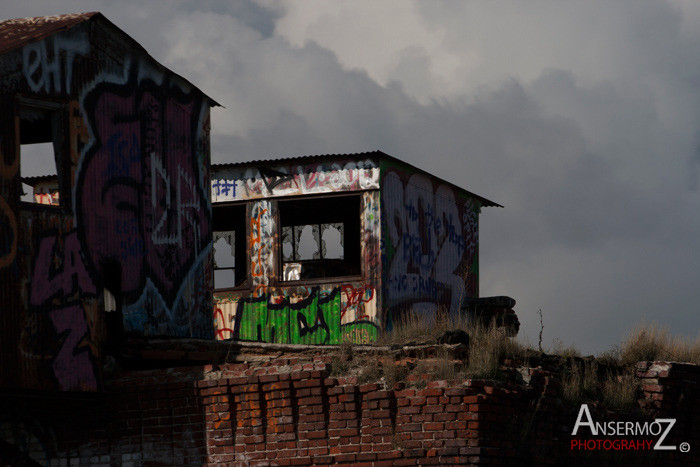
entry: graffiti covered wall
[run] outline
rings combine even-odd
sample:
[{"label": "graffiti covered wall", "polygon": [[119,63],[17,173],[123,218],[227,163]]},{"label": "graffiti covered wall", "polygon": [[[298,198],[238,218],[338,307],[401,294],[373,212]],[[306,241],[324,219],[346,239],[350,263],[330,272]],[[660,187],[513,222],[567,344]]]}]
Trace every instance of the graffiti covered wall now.
[{"label": "graffiti covered wall", "polygon": [[372,159],[361,160],[322,162],[307,164],[292,164],[267,168],[261,168],[247,165],[241,168],[222,168],[212,174],[211,189],[213,202],[223,202],[298,195],[331,193],[335,192],[379,189],[379,168],[377,162]]},{"label": "graffiti covered wall", "polygon": [[382,163],[383,272],[384,302],[389,323],[403,312],[410,308],[419,313],[434,313],[442,307],[452,313],[457,312],[461,298],[478,296],[478,216],[481,205],[478,199],[470,197],[464,192],[436,178],[420,172],[406,165],[388,161]]},{"label": "graffiti covered wall", "polygon": [[[309,344],[336,344],[344,342],[366,343],[376,340],[380,326],[381,297],[379,292],[381,272],[379,249],[380,227],[379,190],[358,192],[360,209],[351,215],[360,216],[358,237],[362,268],[360,279],[343,280],[331,278],[322,283],[282,282],[279,272],[280,259],[279,210],[276,200],[254,199],[249,202],[248,235],[249,280],[243,288],[214,293],[214,325],[217,339],[236,339],[265,342]],[[357,186],[340,185],[334,191],[355,191]],[[327,176],[311,173],[307,178],[317,180]],[[212,183],[213,197],[219,187]],[[217,173],[212,178],[220,180]]]},{"label": "graffiti covered wall", "polygon": [[[23,28],[36,35],[63,23],[64,31],[18,46],[0,56],[0,95],[3,103],[0,141],[0,275],[2,279],[2,329],[0,386],[66,390],[98,390],[101,385],[102,350],[109,331],[106,324],[106,287],[110,286],[111,308],[120,314],[124,331],[140,335],[211,337],[211,211],[208,176],[210,100],[186,81],[160,66],[129,38],[98,14],[79,14],[0,22],[3,38]],[[32,160],[21,160],[24,141],[35,142],[38,137],[25,129],[34,128],[24,115],[51,114],[56,165],[40,175],[58,175],[58,187],[49,204],[20,202],[21,168],[31,167]],[[113,275],[108,286],[106,277],[109,270]]]},{"label": "graffiti covered wall", "polygon": [[210,210],[207,191],[208,125],[208,107],[203,104],[201,95],[185,93],[165,77],[158,79],[144,66],[134,66],[126,72],[125,80],[102,80],[84,95],[83,104],[90,133],[95,136],[84,152],[76,179],[75,208],[81,239],[86,247],[92,265],[115,263],[121,264],[121,286],[125,304],[123,309],[125,330],[150,335],[191,336],[208,337],[209,319],[200,313],[191,313],[207,306],[209,285],[204,280],[211,239]]}]

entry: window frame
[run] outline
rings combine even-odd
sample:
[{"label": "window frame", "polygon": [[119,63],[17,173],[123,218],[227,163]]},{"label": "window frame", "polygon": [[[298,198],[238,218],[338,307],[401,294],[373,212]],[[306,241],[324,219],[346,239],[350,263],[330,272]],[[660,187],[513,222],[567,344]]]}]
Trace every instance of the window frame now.
[{"label": "window frame", "polygon": [[[236,291],[245,291],[250,289],[252,283],[250,273],[250,248],[249,244],[250,228],[250,206],[248,201],[243,201],[216,203],[212,203],[212,289],[214,294]],[[214,210],[220,208],[233,207],[244,207],[243,231],[244,235],[244,245],[243,249],[245,257],[243,261],[243,266],[245,270],[245,280],[238,285],[231,287],[220,288],[220,289],[215,288],[215,271],[219,269],[225,270],[230,269],[236,270],[236,267],[218,268],[214,267],[215,261],[214,254],[214,232],[224,230],[215,230],[214,225]]]},{"label": "window frame", "polygon": [[[67,144],[69,140],[68,129],[68,114],[65,100],[56,98],[28,96],[23,94],[16,94],[14,100],[14,130],[16,154],[19,159],[19,169],[18,198],[21,209],[32,211],[54,211],[58,213],[72,213],[72,205],[70,179],[70,156]],[[22,176],[22,167],[23,157],[22,153],[21,112],[23,108],[43,110],[56,113],[59,129],[57,137],[58,141],[54,143],[54,161],[58,183],[59,205],[52,205],[22,200],[23,187]]]},{"label": "window frame", "polygon": [[[370,190],[359,190],[355,191],[348,191],[318,194],[298,196],[277,197],[275,205],[276,217],[277,222],[276,229],[276,233],[278,241],[276,252],[275,266],[277,270],[275,277],[274,285],[282,287],[307,286],[353,282],[364,280],[366,274],[364,262],[362,260],[362,214],[364,206],[363,199],[363,193]],[[282,236],[282,209],[279,204],[292,201],[306,201],[333,198],[337,197],[355,197],[358,202],[358,209],[356,213],[359,230],[357,234],[359,242],[358,247],[358,251],[360,256],[359,263],[359,273],[352,275],[334,276],[315,278],[301,278],[298,280],[283,280],[284,262]],[[297,224],[300,225],[318,225],[328,223],[337,223],[333,222],[322,221],[308,224]],[[346,256],[347,236],[344,237],[344,259]],[[317,260],[304,260],[307,261],[319,261]]]}]

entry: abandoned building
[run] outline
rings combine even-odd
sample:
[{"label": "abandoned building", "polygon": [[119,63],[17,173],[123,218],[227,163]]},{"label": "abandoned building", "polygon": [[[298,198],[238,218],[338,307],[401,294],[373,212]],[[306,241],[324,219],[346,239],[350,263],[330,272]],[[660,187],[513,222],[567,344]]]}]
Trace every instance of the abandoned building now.
[{"label": "abandoned building", "polygon": [[[212,338],[211,295],[211,216],[209,194],[209,109],[217,104],[189,82],[156,62],[139,44],[98,12],[1,21],[0,26],[0,300],[0,387],[93,391],[100,389],[103,351],[118,334]],[[40,173],[27,173],[32,167]]]},{"label": "abandoned building", "polygon": [[479,297],[478,220],[481,207],[500,206],[386,154],[378,151],[356,154],[315,156],[214,165],[211,173],[214,267],[214,296],[216,337],[279,343],[334,344],[346,342],[367,343],[375,340],[379,331],[388,326],[409,308],[420,313],[434,313],[441,308],[456,313],[465,300]]},{"label": "abandoned building", "polygon": [[[209,110],[218,104],[184,79],[159,64],[136,42],[98,12],[0,21],[0,232],[0,289],[2,293],[0,387],[37,388],[71,391],[99,391],[105,353],[127,336],[231,339],[275,343],[336,344],[346,342],[369,343],[410,309],[419,313],[454,312],[479,299],[478,221],[481,208],[498,205],[381,152],[315,156],[216,165],[210,171]],[[498,304],[502,308],[512,308],[512,302]]]},{"label": "abandoned building", "polygon": [[[98,12],[0,21],[0,465],[65,466],[395,464],[539,465],[582,461],[566,442],[574,416],[563,409],[555,367],[504,367],[504,379],[448,378],[428,365],[449,365],[454,375],[469,347],[461,343],[355,347],[361,365],[385,372],[365,382],[337,365],[346,349],[286,344],[368,343],[409,311],[432,314],[440,310],[493,317],[517,333],[512,298],[479,296],[479,215],[482,208],[499,205],[379,151],[210,165],[210,108],[219,105],[188,81],[159,64],[136,42]],[[698,441],[699,367],[685,363],[641,362],[634,373],[642,383],[639,402],[680,423],[667,442]],[[679,450],[671,465],[700,464],[699,449],[687,455]],[[410,362],[414,372],[398,379]]]}]

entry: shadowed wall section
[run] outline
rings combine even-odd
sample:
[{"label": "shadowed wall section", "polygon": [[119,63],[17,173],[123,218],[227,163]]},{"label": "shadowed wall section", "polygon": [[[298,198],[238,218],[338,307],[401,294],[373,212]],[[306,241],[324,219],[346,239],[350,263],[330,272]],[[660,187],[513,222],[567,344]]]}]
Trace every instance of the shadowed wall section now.
[{"label": "shadowed wall section", "polygon": [[[141,46],[98,13],[7,20],[0,23],[0,197],[0,334],[0,386],[94,392],[101,388],[104,349],[109,339],[115,345],[121,332],[145,336],[213,337],[211,309],[211,212],[209,186],[209,109],[214,103],[191,84],[158,64]],[[25,197],[28,169],[38,171],[34,197]],[[32,159],[37,142],[51,152],[46,160]]]}]

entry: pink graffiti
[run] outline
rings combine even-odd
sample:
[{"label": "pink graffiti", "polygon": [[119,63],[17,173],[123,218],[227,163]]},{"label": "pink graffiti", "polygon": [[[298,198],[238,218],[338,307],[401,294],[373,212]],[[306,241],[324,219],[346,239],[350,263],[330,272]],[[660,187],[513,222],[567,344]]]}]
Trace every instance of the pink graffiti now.
[{"label": "pink graffiti", "polygon": [[206,243],[211,228],[205,192],[202,187],[205,168],[199,168],[200,157],[197,153],[201,146],[196,131],[201,101],[175,91],[163,92],[164,85],[158,86],[148,79],[135,84],[135,77],[126,84],[102,83],[85,100],[86,112],[96,140],[86,155],[81,167],[76,210],[92,263],[119,262],[123,268],[122,289],[128,301],[139,297],[147,279],[155,285],[168,304],[172,304],[176,294]]},{"label": "pink graffiti", "polygon": [[97,390],[97,382],[88,347],[81,342],[88,333],[88,325],[86,321],[84,312],[81,307],[77,305],[50,311],[49,315],[60,337],[65,334],[62,347],[54,359],[52,366],[56,377],[62,390]]},{"label": "pink graffiti", "polygon": [[88,295],[95,295],[96,287],[85,266],[76,232],[72,231],[64,236],[45,237],[40,242],[32,277],[30,300],[31,306],[53,308],[48,313],[55,327],[61,346],[53,361],[53,370],[62,390],[97,390],[97,382],[89,348],[83,341],[89,330],[85,314],[81,306],[76,304],[54,308],[54,303],[76,302]]}]

